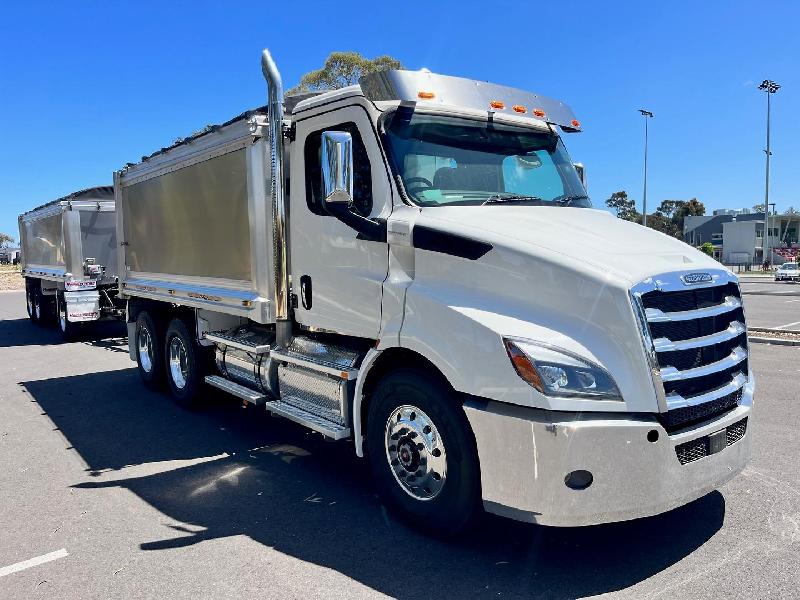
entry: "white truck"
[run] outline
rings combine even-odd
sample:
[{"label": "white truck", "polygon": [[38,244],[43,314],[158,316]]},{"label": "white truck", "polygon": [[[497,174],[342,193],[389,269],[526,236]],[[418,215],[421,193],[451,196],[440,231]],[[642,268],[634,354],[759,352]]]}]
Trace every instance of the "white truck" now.
[{"label": "white truck", "polygon": [[113,186],[99,186],[78,191],[38,207],[19,216],[22,273],[25,279],[27,312],[31,320],[43,324],[57,322],[64,337],[68,339],[75,335],[85,322],[124,317],[124,305],[118,301],[116,224]]},{"label": "white truck", "polygon": [[656,514],[695,499],[726,482],[745,466],[751,449],[747,428],[753,399],[744,314],[737,278],[713,260],[680,241],[593,209],[560,135],[581,126],[565,103],[517,89],[422,71],[390,71],[366,75],[357,86],[284,100],[280,75],[267,50],[261,62],[267,82],[269,104],[183,140],[115,173],[121,297],[127,298],[130,353],[146,385],[166,384],[178,403],[192,405],[204,383],[338,440],[352,438],[357,456],[368,458],[380,493],[412,523],[441,532],[459,531],[483,508],[516,519],[557,526],[589,525]]}]

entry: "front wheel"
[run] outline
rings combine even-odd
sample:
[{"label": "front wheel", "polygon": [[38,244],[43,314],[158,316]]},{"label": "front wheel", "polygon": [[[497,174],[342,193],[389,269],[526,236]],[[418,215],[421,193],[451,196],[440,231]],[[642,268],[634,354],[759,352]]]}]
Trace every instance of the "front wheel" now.
[{"label": "front wheel", "polygon": [[464,412],[449,388],[435,377],[420,371],[403,369],[388,375],[378,385],[370,402],[367,427],[367,448],[372,471],[380,493],[411,525],[434,533],[447,535],[456,533],[468,526],[479,513],[480,499],[480,475],[475,441]]}]

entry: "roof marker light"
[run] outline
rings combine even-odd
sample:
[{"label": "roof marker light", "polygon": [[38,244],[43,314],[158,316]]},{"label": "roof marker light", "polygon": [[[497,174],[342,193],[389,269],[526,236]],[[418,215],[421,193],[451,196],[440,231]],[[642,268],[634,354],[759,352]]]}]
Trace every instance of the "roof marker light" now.
[{"label": "roof marker light", "polygon": [[576,119],[572,119],[571,121],[571,125],[574,127],[579,128],[581,125],[580,121],[579,121]]},{"label": "roof marker light", "polygon": [[527,112],[527,110],[525,106],[521,105],[515,105],[511,108],[515,111],[514,112],[523,114]]},{"label": "roof marker light", "polygon": [[533,115],[540,118],[544,118],[546,114],[544,110],[540,108],[536,108],[532,110]]},{"label": "roof marker light", "polygon": [[498,109],[500,110],[505,108],[505,106],[504,102],[495,100],[490,102],[490,107],[494,109]]},{"label": "roof marker light", "polygon": [[435,93],[430,91],[419,91],[418,93],[418,97],[419,99],[428,100],[435,98]]}]

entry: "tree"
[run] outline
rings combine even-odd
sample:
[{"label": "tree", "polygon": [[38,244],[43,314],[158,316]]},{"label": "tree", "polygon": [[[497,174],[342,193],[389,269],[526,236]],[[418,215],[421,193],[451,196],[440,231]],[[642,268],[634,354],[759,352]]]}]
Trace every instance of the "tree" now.
[{"label": "tree", "polygon": [[613,193],[605,202],[608,207],[616,210],[617,217],[628,221],[636,222],[640,221],[641,215],[635,210],[635,201],[628,198],[626,191],[619,191]]},{"label": "tree", "polygon": [[15,238],[9,235],[4,233],[0,233],[0,248],[4,248],[11,244],[15,242]]},{"label": "tree", "polygon": [[755,204],[752,208],[755,213],[765,212],[765,204],[763,203],[759,203],[761,204]]},{"label": "tree", "polygon": [[658,207],[657,212],[663,214],[667,219],[671,219],[676,211],[683,203],[683,201],[677,200],[663,200]]},{"label": "tree", "polygon": [[708,255],[709,256],[713,256],[714,248],[712,243],[710,242],[704,242],[699,248],[700,251]]},{"label": "tree", "polygon": [[364,57],[358,52],[348,51],[350,52],[332,52],[327,58],[322,68],[306,73],[300,80],[299,84],[288,91],[287,95],[303,92],[332,90],[356,84],[363,75],[380,71],[403,68],[400,61],[388,55],[380,56],[370,60]]}]

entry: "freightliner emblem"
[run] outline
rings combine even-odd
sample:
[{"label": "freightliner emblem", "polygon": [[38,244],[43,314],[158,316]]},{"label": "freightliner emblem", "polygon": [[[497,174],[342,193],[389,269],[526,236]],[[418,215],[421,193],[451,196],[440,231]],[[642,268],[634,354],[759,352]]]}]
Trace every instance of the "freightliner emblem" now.
[{"label": "freightliner emblem", "polygon": [[685,285],[691,285],[709,282],[713,280],[711,274],[703,272],[696,272],[683,275],[681,278]]}]

